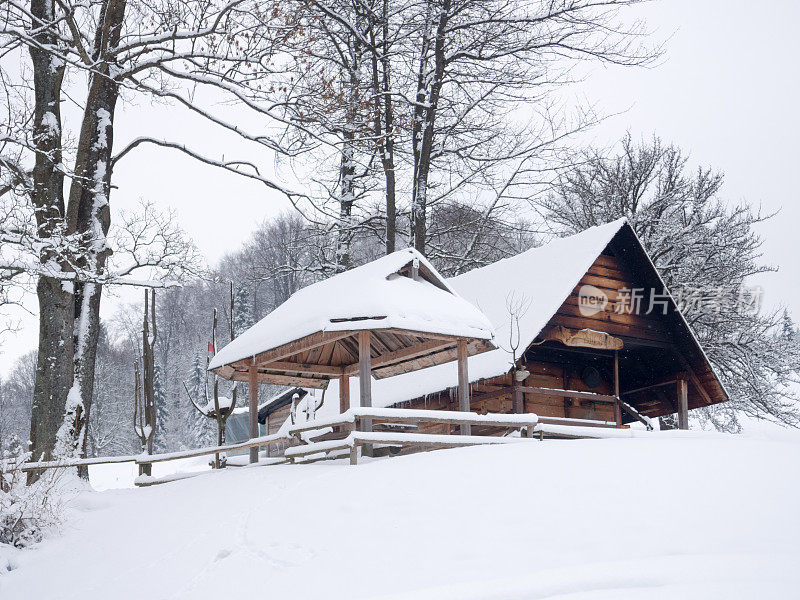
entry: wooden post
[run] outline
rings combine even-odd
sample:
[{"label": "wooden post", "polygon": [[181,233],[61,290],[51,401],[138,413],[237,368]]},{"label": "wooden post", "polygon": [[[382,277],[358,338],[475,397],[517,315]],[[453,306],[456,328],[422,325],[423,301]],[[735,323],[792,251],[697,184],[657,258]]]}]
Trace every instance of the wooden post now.
[{"label": "wooden post", "polygon": [[520,388],[519,381],[518,383],[515,379],[513,383],[512,404],[512,411],[518,414],[524,412],[524,398],[523,393]]},{"label": "wooden post", "polygon": [[357,465],[358,461],[358,447],[357,445],[353,445],[350,449],[349,453],[350,463],[352,465]]},{"label": "wooden post", "polygon": [[344,414],[350,407],[350,396],[349,375],[343,375],[339,377],[339,392],[340,410],[340,414]]},{"label": "wooden post", "polygon": [[[253,439],[258,437],[258,390],[257,367],[253,365],[249,367],[248,374],[249,402],[249,438]],[[252,464],[258,462],[258,458],[259,450],[257,446],[249,449],[249,462]]]},{"label": "wooden post", "polygon": [[615,421],[618,427],[622,425],[622,412],[620,402],[619,370],[619,353],[615,349],[614,354],[614,395],[617,400],[614,405],[614,411]]},{"label": "wooden post", "polygon": [[[467,341],[464,339],[458,339],[457,343],[458,387],[459,411],[470,412],[469,380],[468,369],[468,360]],[[459,426],[461,435],[471,435],[471,425],[467,424],[463,424]]]},{"label": "wooden post", "polygon": [[684,430],[689,430],[688,417],[688,385],[686,379],[678,379],[677,384],[678,410],[678,428]]},{"label": "wooden post", "polygon": [[[265,422],[265,435],[270,435],[270,417],[269,413],[266,417]],[[268,458],[271,457],[271,446],[269,443],[266,447],[266,455]]]},{"label": "wooden post", "polygon": [[[359,367],[359,380],[360,402],[360,407],[372,407],[371,394],[371,362],[370,345],[371,333],[368,331],[360,331],[358,335]],[[362,430],[366,432],[372,431],[372,420],[369,418],[364,418],[362,424]],[[364,444],[363,455],[371,457],[373,453],[371,444]]]}]

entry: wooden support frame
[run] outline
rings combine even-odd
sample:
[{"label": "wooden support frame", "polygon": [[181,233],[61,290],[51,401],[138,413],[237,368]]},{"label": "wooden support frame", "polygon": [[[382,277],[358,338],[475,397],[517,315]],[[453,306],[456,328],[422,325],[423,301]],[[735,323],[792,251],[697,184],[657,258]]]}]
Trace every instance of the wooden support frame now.
[{"label": "wooden support frame", "polygon": [[[453,346],[454,342],[451,340],[434,339],[429,341],[389,353],[383,355],[371,362],[371,368],[374,369],[386,367],[393,364],[414,359],[427,354],[431,354]],[[353,375],[359,372],[360,364],[360,359],[359,363],[350,365],[344,368],[343,372],[347,375]],[[359,332],[359,341],[361,334],[366,332]]]},{"label": "wooden support frame", "polygon": [[[457,344],[458,391],[459,410],[465,412],[470,412],[470,397],[468,367],[468,360],[467,339],[459,339]],[[463,435],[471,435],[471,425],[467,424],[460,425],[460,433]]]},{"label": "wooden support frame", "polygon": [[[617,398],[613,395],[597,394],[590,392],[584,392],[572,390],[560,390],[556,389],[527,386],[518,386],[518,389],[524,393],[536,394],[543,396],[561,398],[566,396],[571,398],[609,404],[613,404],[617,402]],[[509,388],[501,391],[504,393],[499,395],[503,395],[513,393],[513,388]],[[490,394],[494,394],[502,390],[496,392],[490,392],[481,396],[481,399],[490,397]]]},{"label": "wooden support frame", "polygon": [[313,349],[319,346],[345,338],[353,335],[354,331],[343,331],[339,332],[318,332],[288,343],[273,349],[262,352],[256,355],[252,361],[257,365],[278,361],[285,358],[298,353]]},{"label": "wooden support frame", "polygon": [[520,413],[524,412],[524,395],[523,386],[519,385],[521,384],[514,379],[512,387],[512,409],[514,413]]},{"label": "wooden support frame", "polygon": [[[259,382],[278,385],[302,387],[321,389],[327,388],[329,380],[327,377],[323,379],[321,378],[296,377],[279,374],[265,373],[258,372],[257,378]],[[237,371],[232,375],[227,378],[233,381],[249,382],[249,366],[247,371]]]},{"label": "wooden support frame", "polygon": [[314,375],[338,377],[342,375],[345,370],[341,367],[331,366],[318,364],[304,363],[299,363],[287,361],[273,361],[268,363],[259,365],[260,371],[276,371],[280,373],[287,372],[296,372]]},{"label": "wooden support frame", "polygon": [[345,413],[350,407],[350,379],[349,375],[341,375],[339,378],[339,392],[340,414]]},{"label": "wooden support frame", "polygon": [[[249,399],[249,437],[253,439],[258,437],[258,373],[256,365],[252,365],[249,369],[248,373],[249,377],[248,385]],[[258,462],[259,447],[256,446],[249,449],[249,462],[253,464]]]},{"label": "wooden support frame", "polygon": [[678,428],[684,430],[689,430],[688,419],[688,385],[686,379],[678,379],[677,384],[678,412]]},{"label": "wooden support frame", "polygon": [[614,350],[613,373],[614,395],[616,399],[614,406],[614,415],[617,426],[622,426],[622,407],[620,401],[619,363],[619,350]]},{"label": "wooden support frame", "polygon": [[714,403],[704,386],[686,359],[679,353],[675,353],[678,359],[684,367],[690,380],[707,405],[715,404]]},{"label": "wooden support frame", "polygon": [[[371,351],[370,346],[371,336],[371,332],[367,330],[358,332],[359,366],[359,381],[360,407],[372,407],[371,388]],[[363,430],[367,432],[372,432],[372,424],[371,419],[362,419]],[[363,454],[366,456],[372,456],[372,444],[365,445]]]}]

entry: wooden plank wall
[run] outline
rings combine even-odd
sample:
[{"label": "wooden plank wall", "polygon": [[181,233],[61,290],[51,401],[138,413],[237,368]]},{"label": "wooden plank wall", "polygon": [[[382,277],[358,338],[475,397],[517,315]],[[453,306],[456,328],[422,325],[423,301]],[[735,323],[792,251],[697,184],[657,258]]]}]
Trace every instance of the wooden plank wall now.
[{"label": "wooden plank wall", "polygon": [[[636,282],[624,269],[616,257],[603,254],[595,261],[550,322],[549,326],[560,325],[575,329],[589,328],[615,335],[665,343],[671,340],[668,325],[661,306],[656,304],[651,315],[644,314],[648,308],[650,295],[649,290],[643,294],[644,298],[641,302],[641,314],[629,314],[625,312],[626,306],[625,294],[619,294],[620,290],[642,287],[641,282]],[[603,291],[609,299],[604,311],[588,316],[581,314],[579,306],[579,290],[585,285],[591,285]]]}]

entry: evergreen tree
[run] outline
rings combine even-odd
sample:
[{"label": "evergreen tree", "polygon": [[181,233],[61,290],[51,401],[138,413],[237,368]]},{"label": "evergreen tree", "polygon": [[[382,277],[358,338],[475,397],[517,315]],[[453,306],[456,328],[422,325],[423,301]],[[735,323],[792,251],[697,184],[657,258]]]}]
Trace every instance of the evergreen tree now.
[{"label": "evergreen tree", "polygon": [[161,367],[156,364],[154,368],[154,377],[153,381],[154,401],[156,412],[156,431],[154,439],[155,452],[164,452],[169,450],[167,440],[167,435],[170,417],[170,408],[167,404],[167,398],[164,386],[164,379]]},{"label": "evergreen tree", "polygon": [[239,285],[235,293],[234,300],[234,313],[233,317],[234,323],[234,329],[236,336],[240,335],[254,324],[253,309],[250,295],[244,285]]},{"label": "evergreen tree", "polygon": [[790,315],[789,314],[788,309],[784,309],[782,331],[783,337],[790,341],[795,341],[797,338],[797,330]]}]

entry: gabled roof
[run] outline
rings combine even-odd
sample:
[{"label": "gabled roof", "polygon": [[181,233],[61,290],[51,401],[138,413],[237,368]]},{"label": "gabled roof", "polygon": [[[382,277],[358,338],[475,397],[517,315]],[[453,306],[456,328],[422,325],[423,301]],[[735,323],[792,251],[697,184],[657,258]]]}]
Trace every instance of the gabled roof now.
[{"label": "gabled roof", "polygon": [[[285,302],[217,353],[210,362],[209,369],[215,369],[279,347],[312,334],[348,331],[398,329],[423,333],[449,335],[480,340],[493,340],[494,334],[491,322],[474,305],[460,297],[423,256],[414,249],[408,248],[380,258],[362,266],[311,285],[296,292]],[[419,274],[412,279],[412,271]]]},{"label": "gabled roof", "polygon": [[[652,284],[663,288],[663,283],[634,231],[624,218],[567,237],[558,238],[547,244],[449,279],[448,284],[464,298],[473,303],[489,318],[496,332],[495,349],[470,358],[469,365],[470,382],[506,374],[513,364],[509,338],[511,324],[508,306],[509,302],[523,306],[525,310],[519,321],[519,336],[518,357],[534,341],[572,292],[595,261],[614,239],[623,240],[626,247],[639,257],[640,270]],[[444,364],[372,383],[373,406],[384,406],[442,391],[457,385],[457,372],[453,365]],[[726,394],[700,345],[683,316],[675,309],[681,330],[679,335],[692,363],[709,365],[706,370],[715,380],[718,392],[717,401],[725,400]]]}]

